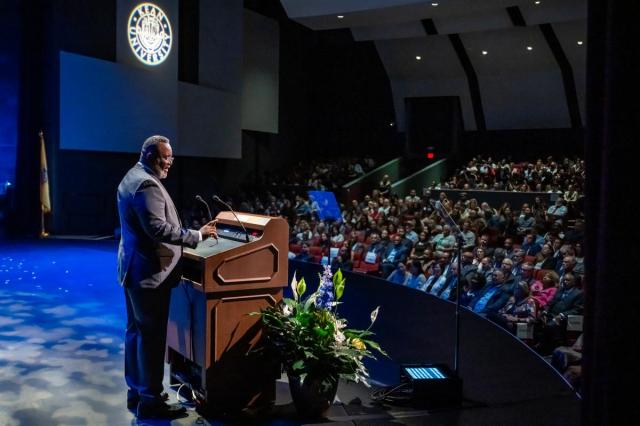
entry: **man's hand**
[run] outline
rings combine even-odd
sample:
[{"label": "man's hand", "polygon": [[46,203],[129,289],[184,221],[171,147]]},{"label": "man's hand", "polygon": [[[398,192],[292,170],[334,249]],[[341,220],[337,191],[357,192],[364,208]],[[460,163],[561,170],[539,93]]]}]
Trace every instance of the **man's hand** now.
[{"label": "man's hand", "polygon": [[210,237],[217,239],[218,237],[216,228],[217,220],[214,219],[203,226],[199,231],[201,232],[203,240],[204,240]]}]

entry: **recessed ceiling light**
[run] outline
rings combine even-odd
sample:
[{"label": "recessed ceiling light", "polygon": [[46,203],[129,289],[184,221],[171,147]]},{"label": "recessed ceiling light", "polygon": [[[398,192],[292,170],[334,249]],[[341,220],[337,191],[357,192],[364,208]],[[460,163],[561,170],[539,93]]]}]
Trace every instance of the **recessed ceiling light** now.
[{"label": "recessed ceiling light", "polygon": [[436,7],[440,4],[436,2],[432,2],[431,5],[434,7]]},{"label": "recessed ceiling light", "polygon": [[583,45],[583,41],[580,40],[578,41],[577,42],[578,45]]},{"label": "recessed ceiling light", "polygon": [[416,56],[416,58],[415,56],[416,60],[420,61],[422,59],[421,56]]},{"label": "recessed ceiling light", "polygon": [[390,122],[389,125],[390,127],[394,127],[395,123],[394,122]]},{"label": "recessed ceiling light", "polygon": [[488,51],[484,50],[482,51],[482,55],[487,55],[488,53]]},{"label": "recessed ceiling light", "polygon": [[344,17],[344,15],[337,15],[338,20],[339,19],[343,19]]},{"label": "recessed ceiling light", "polygon": [[541,4],[541,1],[539,0],[537,0],[533,2],[537,5]]},{"label": "recessed ceiling light", "polygon": [[529,51],[533,50],[533,47],[532,46],[528,46],[525,48]]}]

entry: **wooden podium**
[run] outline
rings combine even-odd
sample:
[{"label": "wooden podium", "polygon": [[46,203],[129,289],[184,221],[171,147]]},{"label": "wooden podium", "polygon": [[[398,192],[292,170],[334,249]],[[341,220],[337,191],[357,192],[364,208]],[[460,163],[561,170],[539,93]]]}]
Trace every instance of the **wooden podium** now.
[{"label": "wooden podium", "polygon": [[224,211],[217,216],[218,240],[208,239],[202,242],[194,249],[185,249],[183,255],[183,280],[172,292],[167,341],[167,361],[170,365],[171,384],[182,383],[189,386],[205,409],[217,412],[237,411],[272,404],[275,400],[275,379],[280,377],[279,367],[254,350],[261,336],[259,317],[247,314],[278,303],[282,297],[282,289],[288,282],[288,225],[285,219],[241,213],[237,216],[247,230],[246,235],[232,213]]}]

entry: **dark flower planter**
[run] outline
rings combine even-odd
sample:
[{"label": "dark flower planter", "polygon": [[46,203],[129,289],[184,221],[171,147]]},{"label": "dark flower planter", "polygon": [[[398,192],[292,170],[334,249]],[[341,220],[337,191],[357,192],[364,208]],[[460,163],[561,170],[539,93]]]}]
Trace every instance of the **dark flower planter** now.
[{"label": "dark flower planter", "polygon": [[338,378],[322,377],[312,377],[308,376],[302,384],[299,376],[289,375],[288,376],[291,395],[298,415],[303,418],[322,418],[326,417],[330,407],[334,400],[337,392],[338,382]]}]

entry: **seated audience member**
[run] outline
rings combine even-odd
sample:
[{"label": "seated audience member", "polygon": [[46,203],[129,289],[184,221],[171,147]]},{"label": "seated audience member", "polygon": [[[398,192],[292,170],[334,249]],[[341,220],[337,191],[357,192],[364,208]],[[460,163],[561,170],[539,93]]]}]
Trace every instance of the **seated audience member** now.
[{"label": "seated audience member", "polygon": [[492,267],[492,262],[490,257],[486,256],[481,259],[479,266],[478,264],[478,267],[477,272],[483,275],[485,279],[485,283],[491,281],[491,275],[494,269],[493,265]]},{"label": "seated audience member", "polygon": [[507,258],[511,259],[513,255],[513,239],[509,237],[506,237],[503,243],[504,256]]},{"label": "seated audience member", "polygon": [[536,302],[530,296],[529,287],[526,282],[520,281],[516,286],[513,294],[505,306],[496,314],[491,314],[486,317],[507,329],[515,333],[517,323],[534,323],[537,318],[537,311]]},{"label": "seated audience member", "polygon": [[313,233],[311,229],[310,228],[309,224],[306,220],[302,220],[299,222],[298,231],[296,237],[297,241],[302,242],[306,242],[310,241],[313,237]]},{"label": "seated audience member", "polygon": [[410,274],[407,270],[404,262],[398,262],[396,268],[387,276],[387,281],[397,284],[404,285],[409,278]]},{"label": "seated audience member", "polygon": [[525,235],[528,233],[530,233],[536,224],[535,218],[532,213],[530,207],[524,207],[522,214],[518,217],[517,222],[517,235]]},{"label": "seated audience member", "polygon": [[366,245],[361,241],[359,240],[358,235],[356,231],[352,231],[350,237],[349,235],[348,244],[351,255],[351,259],[352,261],[363,258]]},{"label": "seated audience member", "polygon": [[559,265],[556,269],[560,277],[561,283],[563,276],[567,273],[574,273],[574,269],[577,263],[575,256],[571,255],[565,255]]},{"label": "seated audience member", "polygon": [[332,227],[331,232],[331,243],[335,245],[336,245],[340,244],[344,242],[344,236],[337,227]]},{"label": "seated audience member", "polygon": [[525,256],[534,256],[538,254],[542,250],[542,246],[536,242],[535,238],[533,233],[528,233],[525,237],[523,243],[521,247],[524,252]]},{"label": "seated audience member", "polygon": [[477,250],[481,249],[484,250],[484,255],[487,256],[491,257],[493,255],[494,249],[495,248],[490,247],[489,244],[489,236],[486,234],[484,234],[480,236],[477,247],[475,247],[473,251],[475,256],[481,259],[481,257],[477,255]]},{"label": "seated audience member", "polygon": [[462,221],[462,228],[461,230],[464,241],[463,245],[463,249],[473,249],[476,244],[476,235],[471,229],[471,222],[468,218]]},{"label": "seated audience member", "polygon": [[438,276],[432,283],[428,291],[431,294],[438,297],[447,286],[451,275],[449,272],[450,268],[448,264],[444,269],[442,266],[442,264],[440,264],[441,273]]},{"label": "seated audience member", "polygon": [[529,262],[523,262],[521,269],[520,281],[524,281],[528,285],[530,290],[537,282],[542,288],[542,283],[535,278],[533,263]]},{"label": "seated audience member", "polygon": [[382,229],[380,233],[380,249],[381,253],[385,252],[387,248],[391,243],[389,232],[387,229]]},{"label": "seated audience member", "polygon": [[505,250],[502,248],[495,248],[494,253],[492,261],[492,267],[496,269],[502,268],[502,263],[506,256]]},{"label": "seated audience member", "polygon": [[320,235],[319,240],[317,244],[320,248],[321,246],[323,256],[329,256],[329,251],[332,245],[331,240],[326,232],[322,232]]},{"label": "seated audience member", "polygon": [[567,208],[564,204],[564,200],[560,197],[558,197],[554,205],[549,207],[546,213],[546,222],[558,222],[562,223],[562,219],[563,220],[567,214]]},{"label": "seated audience member", "polygon": [[531,292],[532,296],[537,303],[540,309],[545,309],[549,303],[554,297],[559,285],[559,277],[555,271],[547,271],[542,278],[542,283],[536,282],[531,285]]},{"label": "seated audience member", "polygon": [[406,238],[411,241],[411,246],[412,246],[418,241],[419,237],[419,235],[415,232],[413,223],[407,223],[405,226],[405,238]]},{"label": "seated audience member", "polygon": [[445,246],[449,246],[453,247],[456,243],[455,236],[452,235],[450,227],[447,225],[443,225],[441,233],[435,235],[431,240],[431,242],[436,250],[443,250]]},{"label": "seated audience member", "polygon": [[568,382],[576,389],[580,387],[580,380],[581,372],[580,368],[582,359],[583,343],[583,334],[580,335],[572,346],[561,346],[554,349],[551,358],[551,364],[559,373],[563,375]]},{"label": "seated audience member", "polygon": [[564,235],[564,241],[575,245],[583,242],[584,238],[584,230],[585,224],[584,220],[580,219],[576,219],[574,227],[568,230]]},{"label": "seated audience member", "polygon": [[420,261],[415,260],[410,262],[410,266],[409,270],[410,274],[408,278],[405,283],[405,285],[411,288],[416,289],[421,289],[427,281],[425,275],[423,274],[422,267]]},{"label": "seated audience member", "polygon": [[296,196],[296,203],[294,207],[295,213],[298,217],[307,217],[309,216],[311,212],[311,208],[307,200],[300,196]]},{"label": "seated audience member", "polygon": [[469,274],[477,271],[477,266],[473,264],[473,253],[470,251],[465,251],[462,253],[461,272],[461,276],[464,280]]},{"label": "seated audience member", "polygon": [[567,206],[571,206],[577,202],[579,197],[578,193],[575,189],[574,185],[570,184],[569,184],[566,191],[564,192],[563,197],[564,200]]},{"label": "seated audience member", "polygon": [[353,264],[350,258],[350,256],[346,248],[341,248],[339,251],[337,256],[333,258],[331,263],[331,267],[334,272],[339,269],[343,271],[352,271],[353,267]]},{"label": "seated audience member", "polygon": [[492,208],[487,202],[482,202],[480,206],[481,213],[481,217],[483,217],[485,221],[489,221],[496,213],[496,209]]},{"label": "seated audience member", "polygon": [[584,304],[582,290],[576,286],[576,279],[572,273],[566,272],[558,290],[544,311],[542,311],[540,317],[544,324],[542,340],[538,349],[543,353],[548,353],[554,348],[562,344],[565,338],[567,319],[567,315],[577,315],[582,314]]},{"label": "seated audience member", "polygon": [[405,263],[407,255],[407,251],[405,247],[402,243],[402,239],[400,235],[396,234],[393,238],[393,244],[389,245],[383,255],[381,267],[383,275],[385,278],[395,269],[396,269],[399,263]]},{"label": "seated audience member", "polygon": [[468,307],[480,315],[485,316],[492,313],[495,314],[506,305],[512,293],[510,289],[504,287],[505,277],[505,272],[501,269],[496,269],[492,275],[492,281],[486,284],[484,288],[472,299]]},{"label": "seated audience member", "polygon": [[308,262],[315,262],[315,258],[309,252],[309,247],[308,243],[302,243],[301,247],[301,251],[294,258],[294,260],[298,260]]},{"label": "seated audience member", "polygon": [[541,251],[536,255],[536,262],[534,266],[536,270],[542,269],[555,270],[556,263],[556,259],[554,255],[553,249],[551,245],[546,242],[542,247]]},{"label": "seated audience member", "polygon": [[468,307],[470,303],[478,294],[482,290],[486,284],[486,280],[484,274],[475,272],[477,273],[467,275],[466,280],[461,280],[461,284],[462,286],[460,294],[460,306]]},{"label": "seated audience member", "polygon": [[[504,209],[505,220],[502,226],[502,234],[505,236],[511,236],[520,235],[519,229],[519,225],[518,221],[519,217],[516,212],[509,207]],[[522,234],[523,234],[527,231],[523,231]]]},{"label": "seated audience member", "polygon": [[[369,237],[369,242],[365,254],[365,258],[368,253],[373,253],[374,258],[379,258],[384,251],[384,246],[381,241],[380,236],[377,232],[372,232]],[[371,256],[368,257],[371,259]]]},{"label": "seated audience member", "polygon": [[380,195],[386,196],[390,195],[391,187],[392,184],[389,175],[385,174],[380,182],[378,187]]},{"label": "seated audience member", "polygon": [[573,272],[577,275],[582,279],[584,278],[585,270],[584,260],[584,256],[582,252],[582,243],[575,243],[575,253],[574,257],[575,261]]},{"label": "seated audience member", "polygon": [[442,299],[448,300],[455,301],[458,283],[459,283],[458,268],[457,262],[453,262],[450,268],[450,272],[446,280],[445,284],[438,295]]},{"label": "seated audience member", "polygon": [[430,245],[427,239],[427,233],[423,231],[419,235],[419,237],[411,250],[410,259],[424,261],[426,257],[425,251],[429,249]]},{"label": "seated audience member", "polygon": [[435,262],[430,266],[430,273],[428,277],[423,285],[420,289],[426,293],[430,293],[430,291],[437,282],[442,275],[442,269],[439,263]]},{"label": "seated audience member", "polygon": [[522,274],[522,267],[524,260],[524,250],[520,249],[514,249],[513,255],[511,259],[513,263],[511,270],[512,275],[519,280]]},{"label": "seated audience member", "polygon": [[399,226],[397,230],[397,231],[396,235],[400,236],[402,245],[404,246],[408,254],[411,250],[413,246],[413,242],[408,238],[407,238],[405,229],[403,226]]},{"label": "seated audience member", "polygon": [[513,275],[513,260],[509,259],[510,258],[505,258],[502,263],[502,270],[505,274],[504,283],[504,287],[509,289],[512,293],[520,277]]},{"label": "seated audience member", "polygon": [[468,219],[471,224],[470,228],[476,233],[480,233],[485,232],[487,226],[487,222],[482,215],[478,213],[474,210],[470,210]]},{"label": "seated audience member", "polygon": [[472,260],[473,265],[477,266],[480,264],[482,257],[486,257],[486,253],[484,249],[476,247],[472,252],[474,256],[473,261]]}]

